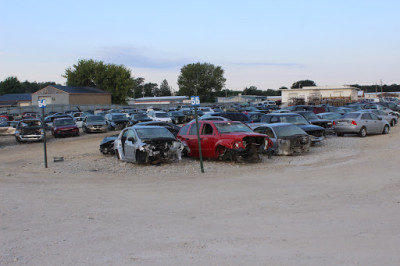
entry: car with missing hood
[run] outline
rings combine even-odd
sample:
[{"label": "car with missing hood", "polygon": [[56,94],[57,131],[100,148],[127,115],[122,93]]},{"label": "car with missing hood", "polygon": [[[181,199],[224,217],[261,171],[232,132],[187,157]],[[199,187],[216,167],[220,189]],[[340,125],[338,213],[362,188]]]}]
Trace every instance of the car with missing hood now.
[{"label": "car with missing hood", "polygon": [[15,131],[15,137],[18,143],[19,142],[30,142],[41,141],[44,139],[44,135],[43,126],[41,120],[37,119],[27,118],[29,119],[21,119],[18,124]]},{"label": "car with missing hood", "polygon": [[83,132],[87,133],[96,132],[102,132],[104,133],[108,131],[108,127],[104,117],[100,115],[90,115],[85,117],[82,124],[82,128]]},{"label": "car with missing hood", "polygon": [[297,113],[301,115],[308,121],[313,125],[316,125],[324,128],[327,134],[328,133],[333,134],[334,132],[333,127],[332,129],[333,124],[332,120],[324,119],[319,118],[314,112],[310,111],[297,111],[294,113]]},{"label": "car with missing hood", "polygon": [[129,122],[129,120],[124,113],[108,113],[105,115],[105,119],[109,130],[121,130],[127,126]]},{"label": "car with missing hood", "polygon": [[140,126],[136,125],[134,126],[123,129],[114,142],[114,149],[118,159],[129,162],[138,163],[158,163],[172,161],[177,160],[175,159],[181,160],[182,151],[185,149],[185,145],[174,137],[166,128],[157,126]]},{"label": "car with missing hood", "polygon": [[15,135],[16,127],[18,123],[18,121],[3,121],[1,122],[0,123],[0,135]]},{"label": "car with missing hood", "polygon": [[304,153],[309,151],[311,142],[310,136],[303,130],[297,126],[289,123],[277,123],[271,124],[259,123],[255,123],[248,126],[253,129],[254,132],[267,135],[273,144],[272,149],[272,155],[290,155]]},{"label": "car with missing hood", "polygon": [[51,127],[51,131],[52,135],[56,138],[60,137],[73,136],[79,136],[79,129],[75,123],[75,122],[72,117],[68,118],[58,118],[53,121],[53,126]]},{"label": "car with missing hood", "polygon": [[[272,143],[266,135],[253,132],[250,128],[241,122],[211,121],[199,121],[199,129],[201,141],[202,157],[207,158],[225,160],[229,159],[233,161],[242,161],[259,160],[259,149],[263,144],[265,149],[272,147]],[[190,151],[188,155],[192,157],[199,157],[199,150],[197,134],[197,128],[196,123],[192,122],[183,127],[178,134],[178,138],[189,147]]]},{"label": "car with missing hood", "polygon": [[318,142],[322,141],[325,137],[325,129],[319,126],[313,125],[309,122],[302,116],[296,113],[271,113],[265,115],[261,118],[261,122],[270,124],[275,123],[290,123],[295,125],[303,129],[306,133],[310,135],[311,137],[312,144]]}]

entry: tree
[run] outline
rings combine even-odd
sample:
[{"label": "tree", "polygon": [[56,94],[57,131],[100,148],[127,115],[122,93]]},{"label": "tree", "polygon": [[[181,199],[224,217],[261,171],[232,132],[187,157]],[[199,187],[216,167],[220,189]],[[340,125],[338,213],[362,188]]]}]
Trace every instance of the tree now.
[{"label": "tree", "polygon": [[224,70],[219,66],[215,67],[213,64],[207,63],[196,63],[186,65],[181,68],[181,72],[178,78],[179,95],[184,95],[189,96],[196,95],[200,96],[201,102],[214,102],[216,97],[220,92],[225,85]]},{"label": "tree", "polygon": [[20,82],[17,77],[12,76],[7,78],[4,81],[0,82],[0,95],[6,94],[17,93],[24,93],[23,88]]},{"label": "tree", "polygon": [[289,89],[287,87],[283,86],[278,89],[280,90],[285,89]]},{"label": "tree", "polygon": [[298,81],[292,84],[291,89],[295,89],[302,88],[306,86],[316,86],[316,83],[314,81],[310,80],[301,80],[299,81]]},{"label": "tree", "polygon": [[160,96],[171,96],[172,94],[171,88],[168,83],[166,79],[165,79],[161,82],[159,90],[160,94]]},{"label": "tree", "polygon": [[257,87],[255,86],[251,86],[248,88],[246,87],[243,91],[243,95],[261,95],[262,93],[262,91],[257,89]]},{"label": "tree", "polygon": [[112,102],[118,104],[125,104],[127,98],[133,96],[132,90],[135,86],[137,81],[131,77],[131,71],[122,65],[109,64],[105,64],[101,61],[89,60],[79,60],[77,64],[72,67],[67,68],[64,76],[67,80],[66,84],[69,86],[86,87],[95,87],[111,93],[112,95]]}]

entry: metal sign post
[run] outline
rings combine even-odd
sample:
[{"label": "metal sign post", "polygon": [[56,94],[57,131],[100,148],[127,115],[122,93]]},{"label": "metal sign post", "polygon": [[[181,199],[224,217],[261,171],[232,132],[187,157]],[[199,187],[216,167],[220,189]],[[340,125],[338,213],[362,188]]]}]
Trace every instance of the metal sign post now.
[{"label": "metal sign post", "polygon": [[46,137],[45,120],[44,117],[45,119],[44,111],[46,107],[46,100],[44,99],[42,99],[38,101],[38,105],[42,110],[42,125],[44,137],[43,141],[44,147],[44,158],[45,168],[48,168],[47,160],[47,156]]},{"label": "metal sign post", "polygon": [[191,99],[191,103],[194,108],[195,112],[196,129],[198,141],[199,155],[201,172],[204,173],[203,160],[202,156],[201,141],[199,131],[198,116],[197,107],[200,106],[200,101],[199,96],[192,96]]}]

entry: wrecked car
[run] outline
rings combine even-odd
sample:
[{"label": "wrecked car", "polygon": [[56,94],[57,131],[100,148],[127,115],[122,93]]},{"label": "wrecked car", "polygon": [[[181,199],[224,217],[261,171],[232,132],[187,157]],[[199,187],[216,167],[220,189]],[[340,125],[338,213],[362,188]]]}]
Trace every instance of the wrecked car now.
[{"label": "wrecked car", "polygon": [[[266,135],[253,132],[249,127],[240,122],[214,121],[199,121],[199,129],[201,141],[202,156],[205,158],[217,159],[222,160],[243,161],[259,160],[259,149],[263,144],[265,149],[272,147],[272,143]],[[192,157],[199,157],[199,152],[196,123],[189,123],[181,129],[177,137],[184,142],[189,147],[190,151],[188,155]]]},{"label": "wrecked car", "polygon": [[107,154],[115,154],[114,145],[114,141],[118,138],[118,134],[110,136],[104,138],[100,144],[100,152],[106,155]]},{"label": "wrecked car", "polygon": [[175,159],[181,160],[182,151],[185,149],[185,145],[174,137],[166,128],[157,126],[134,126],[123,129],[114,142],[114,149],[118,159],[129,162],[138,163],[158,163],[172,161],[177,160]]},{"label": "wrecked car", "polygon": [[2,121],[4,122],[0,122],[0,135],[14,135],[16,130],[16,127],[18,123],[18,121]]},{"label": "wrecked car", "polygon": [[249,125],[255,132],[267,135],[273,143],[272,150],[272,155],[291,155],[308,152],[310,148],[311,142],[310,136],[303,130],[297,126],[289,123],[280,123],[268,124],[260,123],[257,123]]},{"label": "wrecked car", "polygon": [[27,142],[42,141],[44,138],[44,133],[42,124],[41,120],[37,119],[23,119],[21,120],[20,120],[16,128],[15,133],[15,137],[17,142]]},{"label": "wrecked car", "polygon": [[109,130],[121,130],[127,126],[129,122],[129,120],[125,114],[121,113],[109,113],[105,115],[105,119]]}]

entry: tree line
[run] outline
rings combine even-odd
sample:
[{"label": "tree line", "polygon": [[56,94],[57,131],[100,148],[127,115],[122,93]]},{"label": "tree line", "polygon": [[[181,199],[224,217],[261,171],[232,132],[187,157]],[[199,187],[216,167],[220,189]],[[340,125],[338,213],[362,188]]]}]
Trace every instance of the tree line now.
[{"label": "tree line", "polygon": [[[130,70],[123,65],[107,64],[103,62],[90,59],[91,60],[80,60],[72,66],[67,68],[62,76],[66,79],[66,86],[85,87],[95,87],[111,93],[112,97],[112,102],[116,104],[125,104],[127,98],[131,97],[136,98],[146,97],[179,95],[184,96],[192,96],[196,95],[200,96],[201,102],[215,102],[216,97],[225,97],[236,96],[240,94],[245,95],[270,96],[281,96],[281,89],[289,89],[286,87],[282,87],[278,90],[269,89],[265,90],[261,90],[254,86],[247,87],[242,90],[231,90],[224,87],[226,81],[222,67],[207,63],[199,63],[187,64],[181,68],[177,83],[179,88],[175,93],[165,78],[159,85],[157,83],[147,82],[141,77],[134,78]],[[11,76],[0,82],[0,96],[5,94],[14,93],[33,93],[49,85],[61,85],[54,82],[30,82],[28,81],[20,82],[17,77]],[[356,84],[351,86],[361,89],[366,92],[371,92],[380,91],[387,92],[400,91],[400,85],[395,84],[379,86],[373,85],[360,85]],[[291,89],[298,89],[307,86],[316,86],[315,82],[311,80],[301,80],[292,84]]]}]

